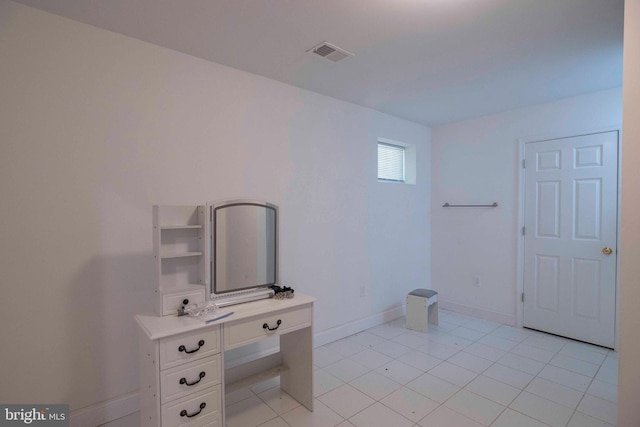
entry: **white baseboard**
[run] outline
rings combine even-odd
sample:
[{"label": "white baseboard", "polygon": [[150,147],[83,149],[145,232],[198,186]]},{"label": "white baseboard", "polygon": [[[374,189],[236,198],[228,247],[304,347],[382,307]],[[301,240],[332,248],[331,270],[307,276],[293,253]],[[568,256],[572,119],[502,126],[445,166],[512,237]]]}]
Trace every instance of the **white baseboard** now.
[{"label": "white baseboard", "polygon": [[139,411],[139,394],[135,392],[104,402],[99,403],[92,406],[71,412],[70,417],[70,426],[75,427],[95,427],[118,419]]},{"label": "white baseboard", "polygon": [[[113,421],[139,411],[139,402],[138,393],[132,393],[121,397],[72,412],[70,416],[70,426],[75,427],[95,427]],[[395,319],[405,315],[405,306],[401,305],[367,317],[320,332],[314,335],[314,348],[346,337]],[[250,367],[251,372],[259,372],[270,368],[279,364],[279,347],[274,347],[228,362],[225,372],[227,379],[239,379],[247,375],[246,366]],[[249,364],[241,368],[245,364]]]},{"label": "white baseboard", "polygon": [[458,313],[476,317],[512,326],[516,326],[516,318],[515,314],[509,315],[492,311],[464,305],[442,299],[439,299],[439,306],[441,309],[453,311]]},{"label": "white baseboard", "polygon": [[318,347],[323,345],[346,337],[363,331],[370,328],[401,317],[405,315],[405,305],[401,305],[359,320],[348,323],[314,334],[314,347]]},{"label": "white baseboard", "polygon": [[282,363],[282,358],[279,352],[279,347],[273,347],[259,352],[250,354],[244,357],[234,360],[230,363],[225,362],[225,383],[230,384],[265,371],[275,367]]},{"label": "white baseboard", "polygon": [[248,363],[254,362],[255,360],[271,356],[279,353],[279,346],[277,345],[272,347],[271,347],[258,351],[248,354],[242,357],[231,360],[225,360],[224,364],[226,372],[241,365],[245,365]]}]

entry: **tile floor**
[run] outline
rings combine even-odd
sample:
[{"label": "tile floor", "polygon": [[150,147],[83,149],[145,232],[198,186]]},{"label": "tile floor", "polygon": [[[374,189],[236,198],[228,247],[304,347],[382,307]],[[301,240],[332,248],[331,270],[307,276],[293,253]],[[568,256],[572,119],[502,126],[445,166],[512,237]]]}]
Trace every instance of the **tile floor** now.
[{"label": "tile floor", "polygon": [[227,427],[319,427],[330,426],[351,427],[530,427],[540,426],[565,427],[616,426],[617,404],[617,352],[529,330],[516,328],[440,309],[440,325],[431,326],[428,334],[406,330],[402,318],[315,349],[314,356],[315,371],[314,412],[310,412],[280,390],[278,378],[234,391],[226,395]]}]

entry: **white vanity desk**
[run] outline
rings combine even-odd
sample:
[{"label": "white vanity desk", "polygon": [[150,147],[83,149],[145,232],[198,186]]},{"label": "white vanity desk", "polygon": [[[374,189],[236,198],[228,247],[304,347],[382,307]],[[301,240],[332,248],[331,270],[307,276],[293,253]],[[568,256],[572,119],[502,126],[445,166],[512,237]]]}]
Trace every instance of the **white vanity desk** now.
[{"label": "white vanity desk", "polygon": [[224,312],[233,311],[233,315],[208,324],[185,316],[139,315],[135,317],[141,331],[139,340],[140,360],[140,423],[145,426],[225,426],[224,392],[224,350],[231,350],[273,336],[280,336],[280,351],[282,359],[282,368],[280,375],[281,388],[308,409],[313,411],[313,343],[312,326],[314,298],[296,293],[293,299],[267,299],[226,307]]}]

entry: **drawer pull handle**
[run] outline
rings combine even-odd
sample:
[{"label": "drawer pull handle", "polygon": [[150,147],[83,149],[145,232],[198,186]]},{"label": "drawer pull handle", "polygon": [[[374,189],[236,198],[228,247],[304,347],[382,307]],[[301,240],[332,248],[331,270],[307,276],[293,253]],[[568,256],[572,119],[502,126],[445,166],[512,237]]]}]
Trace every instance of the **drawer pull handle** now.
[{"label": "drawer pull handle", "polygon": [[278,329],[278,328],[281,324],[282,323],[281,319],[278,319],[276,323],[276,326],[272,328],[266,323],[263,324],[263,329],[266,329],[270,331],[274,331]]},{"label": "drawer pull handle", "polygon": [[184,345],[180,345],[178,349],[180,353],[181,352],[184,352],[188,354],[194,353],[198,351],[205,343],[205,341],[204,340],[200,340],[198,343],[198,348],[197,348],[193,350],[186,350],[185,346]]},{"label": "drawer pull handle", "polygon": [[199,407],[200,407],[200,410],[197,412],[192,414],[188,414],[186,410],[182,410],[180,413],[181,418],[182,417],[187,416],[185,417],[191,418],[196,416],[199,415],[206,406],[206,402],[202,402]]},{"label": "drawer pull handle", "polygon": [[184,377],[180,379],[179,383],[182,384],[189,386],[192,386],[197,384],[205,377],[205,373],[203,370],[199,375],[199,379],[196,381],[191,383],[187,382],[186,378],[184,378]]}]

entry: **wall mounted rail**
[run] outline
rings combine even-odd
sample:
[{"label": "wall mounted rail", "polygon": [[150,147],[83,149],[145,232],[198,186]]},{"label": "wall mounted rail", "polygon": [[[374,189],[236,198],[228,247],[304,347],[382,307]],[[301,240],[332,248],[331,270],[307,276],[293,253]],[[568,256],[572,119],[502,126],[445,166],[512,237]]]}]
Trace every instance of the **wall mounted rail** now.
[{"label": "wall mounted rail", "polygon": [[491,204],[473,204],[455,205],[447,202],[442,205],[443,208],[493,208],[498,207],[498,203],[496,202],[495,202]]}]

